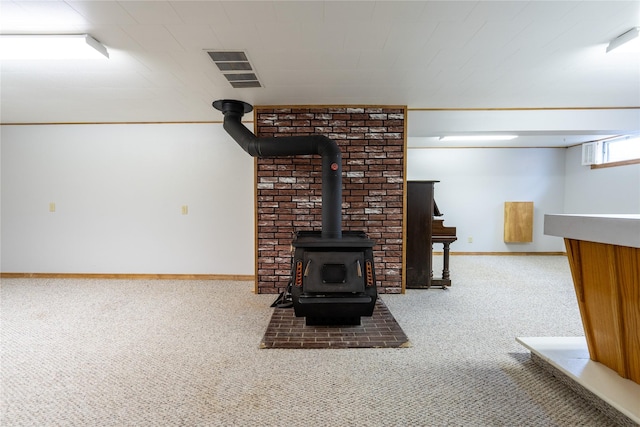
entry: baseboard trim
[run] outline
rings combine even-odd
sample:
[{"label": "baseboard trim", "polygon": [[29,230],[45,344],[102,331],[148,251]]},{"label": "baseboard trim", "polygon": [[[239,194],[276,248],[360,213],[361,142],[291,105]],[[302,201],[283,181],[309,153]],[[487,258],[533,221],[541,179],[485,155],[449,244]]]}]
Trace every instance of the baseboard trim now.
[{"label": "baseboard trim", "polygon": [[239,281],[254,281],[256,276],[250,275],[209,274],[124,274],[102,273],[25,273],[1,272],[0,278],[46,278],[69,279],[110,279],[133,280],[143,279],[144,280],[216,280]]},{"label": "baseboard trim", "polygon": [[[451,256],[457,255],[466,256],[486,256],[484,255],[493,256],[566,256],[566,252],[450,252]],[[444,253],[441,251],[433,251],[433,255],[441,255]]]},{"label": "baseboard trim", "polygon": [[[127,274],[105,273],[36,273],[14,272],[0,272],[0,278],[48,278],[71,279],[110,279],[133,280],[206,280],[247,281],[255,281],[255,275],[214,274]],[[450,252],[450,256],[566,256],[566,252]],[[433,255],[443,255],[443,252],[434,251]]]}]

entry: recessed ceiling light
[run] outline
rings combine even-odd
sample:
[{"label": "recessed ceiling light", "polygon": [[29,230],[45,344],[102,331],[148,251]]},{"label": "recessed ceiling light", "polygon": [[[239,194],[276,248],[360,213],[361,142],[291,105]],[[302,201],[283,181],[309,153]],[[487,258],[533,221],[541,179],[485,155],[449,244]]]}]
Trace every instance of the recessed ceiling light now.
[{"label": "recessed ceiling light", "polygon": [[100,43],[88,34],[63,35],[57,34],[50,34],[48,35],[0,35],[0,59],[7,60],[45,60],[54,59],[58,60],[71,59],[99,59],[110,58],[107,49]]},{"label": "recessed ceiling light", "polygon": [[438,139],[441,141],[500,141],[516,139],[519,135],[507,135],[501,134],[503,135],[465,135],[447,136],[443,136]]}]

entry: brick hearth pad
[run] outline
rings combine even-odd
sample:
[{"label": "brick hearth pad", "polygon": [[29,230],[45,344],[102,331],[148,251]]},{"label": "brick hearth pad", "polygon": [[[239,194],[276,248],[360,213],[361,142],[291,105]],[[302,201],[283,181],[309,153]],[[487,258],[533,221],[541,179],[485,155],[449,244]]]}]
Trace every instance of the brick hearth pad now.
[{"label": "brick hearth pad", "polygon": [[293,308],[275,308],[259,348],[313,349],[328,348],[403,348],[411,346],[407,337],[382,300],[378,298],[372,317],[361,317],[361,325],[347,326],[306,326],[304,317],[295,317]]}]

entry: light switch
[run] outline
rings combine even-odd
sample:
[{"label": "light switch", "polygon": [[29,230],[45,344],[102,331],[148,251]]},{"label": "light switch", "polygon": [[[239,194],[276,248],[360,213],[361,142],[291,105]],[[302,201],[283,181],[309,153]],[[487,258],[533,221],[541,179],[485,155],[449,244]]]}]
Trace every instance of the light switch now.
[{"label": "light switch", "polygon": [[55,212],[56,210],[56,206],[55,202],[50,202],[49,205],[49,212]]},{"label": "light switch", "polygon": [[187,215],[188,213],[188,205],[183,205],[181,209],[182,209],[182,215]]}]

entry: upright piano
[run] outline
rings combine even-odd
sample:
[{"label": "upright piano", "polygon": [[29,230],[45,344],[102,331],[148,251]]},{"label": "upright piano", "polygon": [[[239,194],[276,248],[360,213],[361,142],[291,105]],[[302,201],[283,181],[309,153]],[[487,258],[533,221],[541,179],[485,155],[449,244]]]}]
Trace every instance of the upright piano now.
[{"label": "upright piano", "polygon": [[[407,181],[407,223],[406,246],[406,288],[429,288],[433,286],[444,288],[451,285],[449,266],[449,245],[456,240],[456,228],[444,226],[444,222],[433,195],[434,184],[439,181]],[[444,257],[442,278],[434,278],[432,268],[432,252],[434,243],[440,243],[444,245]]]}]

